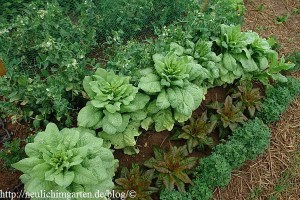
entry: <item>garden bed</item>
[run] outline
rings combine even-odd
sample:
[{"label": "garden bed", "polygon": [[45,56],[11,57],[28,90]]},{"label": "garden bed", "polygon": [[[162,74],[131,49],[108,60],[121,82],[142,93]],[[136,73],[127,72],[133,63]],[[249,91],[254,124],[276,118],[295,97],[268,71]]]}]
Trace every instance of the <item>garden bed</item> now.
[{"label": "garden bed", "polygon": [[[276,51],[276,41],[263,39],[253,32],[241,32],[240,27],[226,24],[238,24],[245,9],[241,1],[231,1],[204,1],[200,7],[187,7],[191,13],[184,13],[181,21],[164,21],[168,26],[160,29],[155,27],[155,36],[148,32],[152,39],[144,40],[139,36],[132,40],[121,40],[114,30],[110,30],[114,38],[112,42],[110,33],[106,33],[108,40],[100,46],[109,48],[92,52],[90,48],[95,44],[86,44],[84,55],[91,55],[77,63],[78,57],[67,65],[50,57],[40,63],[45,68],[39,72],[46,77],[52,77],[61,71],[52,70],[61,64],[79,73],[74,80],[69,77],[69,82],[58,90],[55,86],[58,80],[45,78],[38,79],[38,84],[27,75],[11,76],[16,62],[9,62],[9,55],[1,54],[8,74],[2,80],[5,101],[1,102],[0,108],[9,108],[13,115],[2,115],[9,121],[19,120],[33,122],[33,126],[46,132],[34,130],[30,124],[17,126],[6,123],[5,128],[19,141],[15,147],[11,141],[1,146],[4,165],[23,171],[22,179],[25,184],[25,191],[30,192],[36,190],[31,182],[33,177],[42,174],[37,170],[29,171],[27,167],[35,169],[34,162],[45,158],[43,152],[50,151],[54,156],[70,154],[62,151],[75,145],[79,149],[69,155],[78,154],[71,163],[65,157],[57,164],[65,167],[75,162],[74,167],[61,168],[67,171],[58,171],[55,176],[48,173],[45,184],[44,175],[34,180],[37,188],[49,190],[57,183],[60,192],[95,191],[100,188],[112,189],[115,181],[115,190],[121,192],[131,190],[137,191],[138,199],[159,198],[158,187],[161,199],[211,199],[214,187],[227,185],[230,179],[231,171],[239,167],[248,159],[253,159],[260,154],[268,147],[270,134],[268,127],[264,124],[276,121],[287,106],[297,95],[300,91],[299,81],[287,78],[278,72],[292,68],[293,64],[283,59],[279,60]],[[2,174],[5,185],[0,185],[3,190],[12,191],[20,190],[19,172],[10,172]],[[9,90],[17,90],[17,86],[31,88],[25,94],[19,91],[10,94]],[[21,160],[24,156],[18,154],[28,142],[26,154],[31,158]],[[227,13],[225,9],[237,12],[237,17],[230,14],[214,15],[219,12]],[[184,131],[189,143],[182,139],[175,141]],[[42,170],[49,169],[49,160],[45,159],[44,164]],[[36,96],[31,91],[40,87],[42,92]],[[201,130],[202,138],[193,135],[195,130]],[[128,173],[120,168],[133,166],[132,170]],[[95,155],[102,167],[96,168]],[[38,102],[43,108],[39,109],[32,101]],[[13,82],[6,83],[7,78],[12,77]],[[189,122],[190,117],[201,121]],[[41,99],[45,90],[48,97]],[[51,108],[51,99],[57,101]],[[98,62],[107,66],[101,69]],[[96,24],[95,31],[102,31]],[[47,65],[51,66],[50,71],[45,70]],[[140,170],[147,172],[141,177]],[[62,8],[53,8],[56,13]],[[83,148],[90,148],[85,154]],[[90,186],[91,181],[98,186]],[[32,64],[25,61],[24,66]],[[262,105],[261,95],[265,97]],[[80,128],[69,129],[64,126]],[[98,137],[105,139],[104,144]],[[112,154],[107,148],[114,149]],[[44,59],[41,53],[38,59]],[[32,135],[38,132],[34,140]],[[92,147],[86,147],[89,141]],[[266,92],[263,85],[268,85]],[[52,166],[54,160],[49,158]],[[270,83],[276,83],[274,88]],[[78,53],[75,45],[74,52]],[[104,183],[103,173],[106,174]],[[205,12],[199,12],[200,8]],[[53,121],[58,124],[49,123]]]}]

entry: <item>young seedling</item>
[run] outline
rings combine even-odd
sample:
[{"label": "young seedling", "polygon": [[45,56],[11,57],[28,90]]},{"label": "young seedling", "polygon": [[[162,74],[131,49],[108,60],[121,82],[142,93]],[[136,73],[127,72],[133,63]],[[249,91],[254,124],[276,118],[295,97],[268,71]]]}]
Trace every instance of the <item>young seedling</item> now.
[{"label": "young seedling", "polygon": [[279,15],[281,16],[277,16],[277,18],[275,20],[275,24],[281,24],[285,22],[289,19],[289,15]]}]

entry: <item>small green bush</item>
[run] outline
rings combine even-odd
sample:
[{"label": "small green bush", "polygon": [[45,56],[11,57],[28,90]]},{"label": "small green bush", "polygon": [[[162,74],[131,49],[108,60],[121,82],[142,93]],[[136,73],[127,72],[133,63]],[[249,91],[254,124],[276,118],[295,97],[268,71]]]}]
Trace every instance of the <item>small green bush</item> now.
[{"label": "small green bush", "polygon": [[169,191],[167,190],[163,190],[160,195],[160,200],[187,200],[187,198],[186,193],[180,193],[179,191],[173,190]]},{"label": "small green bush", "polygon": [[229,183],[231,176],[231,171],[241,166],[246,160],[253,159],[264,151],[268,147],[270,140],[270,129],[264,124],[262,120],[256,118],[246,122],[240,127],[234,130],[227,143],[218,145],[214,150],[213,154],[201,160],[199,166],[195,169],[194,174],[195,178],[193,179],[194,185],[189,188],[189,192],[187,194],[171,191],[172,192],[165,191],[161,193],[161,198],[164,199],[200,199],[202,200],[211,199],[213,194],[213,189],[216,187],[225,187]]},{"label": "small green bush", "polygon": [[212,188],[211,188],[205,183],[203,181],[201,177],[197,177],[194,181],[194,183],[195,185],[189,189],[188,195],[188,199],[195,199],[208,200],[212,198],[213,196],[213,192]]},{"label": "small green bush", "polygon": [[[233,131],[231,138],[230,136],[230,141],[237,144],[240,143],[244,146],[246,151],[245,154],[246,160],[251,160],[256,158],[257,156],[265,151],[269,145],[270,141],[270,131],[268,127],[264,124],[262,120],[256,118],[243,124],[243,126]],[[238,162],[238,160],[237,160],[233,162]]]},{"label": "small green bush", "polygon": [[241,142],[237,141],[231,141],[231,140],[223,144],[221,144],[216,147],[215,152],[218,154],[223,155],[223,156],[227,161],[232,169],[234,169],[238,168],[243,165],[243,164],[246,160],[247,159],[246,156],[247,149],[245,147]]},{"label": "small green bush", "polygon": [[263,103],[261,112],[258,113],[258,117],[260,117],[265,123],[269,123],[273,122],[278,121],[281,114],[285,111],[288,106],[300,92],[300,80],[292,78],[288,78],[288,81],[284,83],[278,83],[274,86],[269,86],[267,89],[266,93],[266,97]]},{"label": "small green bush", "polygon": [[200,165],[196,168],[194,174],[196,177],[200,177],[203,182],[207,184],[210,188],[218,187],[222,187],[226,186],[229,182],[231,177],[231,170],[230,166],[226,160],[223,156],[223,155],[218,154],[214,153],[210,156],[205,158],[200,161]]}]

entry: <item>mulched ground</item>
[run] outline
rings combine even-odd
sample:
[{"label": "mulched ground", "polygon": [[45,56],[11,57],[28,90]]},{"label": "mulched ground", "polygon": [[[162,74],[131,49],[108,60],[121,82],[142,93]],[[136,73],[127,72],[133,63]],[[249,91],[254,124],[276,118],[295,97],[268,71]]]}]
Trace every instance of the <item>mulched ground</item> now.
[{"label": "mulched ground", "polygon": [[[234,171],[232,175],[232,179],[229,185],[224,189],[218,188],[215,190],[214,197],[215,200],[239,200],[260,199],[258,200],[270,199],[291,200],[300,200],[300,96],[282,116],[280,121],[270,126],[272,133],[271,144],[267,152],[255,160],[247,162],[247,164],[239,170]],[[294,51],[300,51],[300,15],[296,14],[290,17],[287,21],[282,24],[275,24],[276,17],[282,15],[286,15],[293,12],[300,4],[300,0],[246,0],[247,13],[245,17],[245,23],[244,30],[252,30],[258,32],[261,36],[266,37],[275,36],[278,40],[280,44],[279,54],[288,54]],[[291,73],[291,76],[300,78],[300,71]],[[287,180],[284,179],[287,173],[292,173]],[[262,11],[258,10],[263,6],[266,8]],[[279,186],[288,188],[277,188]]]}]

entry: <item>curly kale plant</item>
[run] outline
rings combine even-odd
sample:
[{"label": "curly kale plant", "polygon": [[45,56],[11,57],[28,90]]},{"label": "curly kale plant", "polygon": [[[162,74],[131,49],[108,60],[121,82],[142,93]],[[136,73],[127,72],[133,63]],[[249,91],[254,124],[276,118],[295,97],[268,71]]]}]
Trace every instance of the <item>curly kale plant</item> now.
[{"label": "curly kale plant", "polygon": [[83,127],[97,129],[102,128],[103,132],[99,135],[104,139],[109,140],[115,145],[115,148],[123,148],[129,146],[134,146],[135,144],[134,136],[140,135],[138,132],[139,122],[146,118],[147,114],[143,109],[150,99],[149,96],[138,93],[138,88],[129,83],[130,79],[129,77],[124,77],[114,74],[114,72],[99,68],[95,73],[95,75],[85,77],[83,84],[85,90],[88,96],[91,100],[87,104],[79,113],[78,118],[78,125]]},{"label": "curly kale plant", "polygon": [[216,125],[217,121],[211,121],[207,118],[207,114],[208,113],[204,112],[201,117],[196,119],[196,120],[192,118],[190,120],[190,124],[186,125],[182,128],[183,132],[178,137],[178,138],[182,138],[187,140],[187,147],[190,154],[193,150],[196,146],[197,148],[202,149],[206,146],[213,146],[213,139],[208,135],[212,132]]},{"label": "curly kale plant", "polygon": [[127,168],[123,168],[121,172],[121,178],[116,179],[115,182],[119,185],[117,186],[116,186],[115,190],[121,192],[131,191],[132,190],[136,192],[136,196],[135,196],[134,200],[151,200],[151,194],[158,191],[158,188],[153,187],[151,186],[152,180],[154,177],[154,169],[148,170],[146,172],[142,173],[139,166],[135,164],[132,164],[132,167],[129,171]]},{"label": "curly kale plant", "polygon": [[259,88],[257,88],[253,89],[253,86],[251,82],[244,82],[239,86],[237,88],[236,94],[235,92],[231,97],[239,99],[241,102],[243,107],[248,110],[251,117],[255,117],[254,116],[256,110],[260,111],[261,110],[262,102],[262,95],[261,97]]},{"label": "curly kale plant", "polygon": [[20,178],[24,184],[25,191],[30,193],[43,191],[74,192],[88,192],[95,193],[98,191],[104,192],[113,189],[114,185],[112,181],[119,160],[115,160],[111,150],[103,147],[103,140],[94,136],[94,132],[83,128],[76,128],[70,129],[66,128],[60,131],[55,124],[49,123],[44,132],[39,132],[34,139],[34,143],[28,143],[24,149],[28,157],[12,165],[15,168],[25,173]]},{"label": "curly kale plant", "polygon": [[148,129],[151,122],[155,122],[155,127],[156,131],[168,130],[172,130],[175,121],[182,122],[186,121],[191,117],[192,113],[200,104],[203,98],[206,88],[198,86],[192,83],[199,77],[202,76],[205,69],[195,62],[193,58],[189,56],[179,56],[182,52],[171,51],[167,55],[155,54],[153,58],[155,65],[154,71],[151,67],[146,69],[141,72],[142,76],[140,80],[139,87],[148,94],[154,96],[154,99],[147,108],[149,113],[153,114],[141,123],[144,129]]},{"label": "curly kale plant", "polygon": [[158,176],[157,185],[160,186],[163,184],[166,190],[173,190],[175,185],[181,193],[185,191],[185,184],[194,184],[191,180],[188,175],[190,171],[189,170],[196,166],[198,158],[192,157],[187,157],[188,155],[187,147],[183,146],[178,148],[174,146],[169,149],[169,151],[165,152],[159,149],[155,148],[154,149],[155,158],[151,158],[144,163],[144,165],[150,168],[154,168],[158,172]]}]

